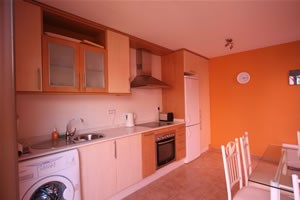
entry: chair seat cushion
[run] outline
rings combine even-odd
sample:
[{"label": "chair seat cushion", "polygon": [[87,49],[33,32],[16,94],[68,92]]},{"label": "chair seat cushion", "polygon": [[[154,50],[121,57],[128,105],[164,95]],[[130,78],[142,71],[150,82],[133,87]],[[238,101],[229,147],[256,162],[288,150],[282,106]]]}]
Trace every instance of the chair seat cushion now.
[{"label": "chair seat cushion", "polygon": [[245,187],[244,187],[238,191],[235,195],[233,199],[236,200],[269,200],[270,198],[270,192],[262,189],[249,186]]},{"label": "chair seat cushion", "polygon": [[[238,191],[235,195],[233,199],[236,200],[265,200],[263,199],[269,200],[270,198],[270,191],[266,191],[266,190],[249,186],[245,187],[244,187]],[[280,194],[280,200],[291,200],[291,198],[285,195]]]}]

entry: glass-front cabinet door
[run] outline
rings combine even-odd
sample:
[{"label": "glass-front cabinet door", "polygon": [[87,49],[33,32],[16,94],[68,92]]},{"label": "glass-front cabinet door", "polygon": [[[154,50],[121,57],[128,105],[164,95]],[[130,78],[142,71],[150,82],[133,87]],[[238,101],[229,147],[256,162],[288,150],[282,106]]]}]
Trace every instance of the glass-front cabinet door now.
[{"label": "glass-front cabinet door", "polygon": [[44,36],[43,45],[43,90],[46,91],[77,92],[79,87],[79,43],[74,42],[51,37],[48,36]]},{"label": "glass-front cabinet door", "polygon": [[53,92],[107,92],[107,77],[106,52],[104,48],[96,47],[80,43],[80,40],[66,40],[45,35],[44,34],[43,41],[43,90]]},{"label": "glass-front cabinet door", "polygon": [[105,60],[105,51],[103,48],[95,47],[83,44],[81,44],[81,64],[79,64],[83,67],[81,68],[82,80],[81,90],[87,92],[103,92],[107,91],[107,81],[106,76],[107,72]]}]

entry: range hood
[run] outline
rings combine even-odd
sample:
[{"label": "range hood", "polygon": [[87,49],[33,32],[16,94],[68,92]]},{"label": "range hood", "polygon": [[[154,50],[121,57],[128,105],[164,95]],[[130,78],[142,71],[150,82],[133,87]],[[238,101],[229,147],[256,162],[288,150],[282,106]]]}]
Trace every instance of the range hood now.
[{"label": "range hood", "polygon": [[170,86],[160,80],[156,79],[157,78],[152,77],[152,72],[151,68],[152,68],[151,58],[151,54],[145,51],[140,49],[136,49],[136,77],[132,80],[131,84],[131,88],[145,88],[149,89],[164,88],[169,88]]}]

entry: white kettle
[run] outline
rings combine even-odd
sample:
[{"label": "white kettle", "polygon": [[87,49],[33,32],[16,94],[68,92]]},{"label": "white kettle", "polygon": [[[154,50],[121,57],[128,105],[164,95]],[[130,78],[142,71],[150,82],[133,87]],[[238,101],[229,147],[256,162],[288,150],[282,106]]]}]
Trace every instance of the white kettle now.
[{"label": "white kettle", "polygon": [[126,123],[125,126],[128,127],[133,127],[134,125],[134,113],[130,112],[129,113],[125,113],[125,119]]}]

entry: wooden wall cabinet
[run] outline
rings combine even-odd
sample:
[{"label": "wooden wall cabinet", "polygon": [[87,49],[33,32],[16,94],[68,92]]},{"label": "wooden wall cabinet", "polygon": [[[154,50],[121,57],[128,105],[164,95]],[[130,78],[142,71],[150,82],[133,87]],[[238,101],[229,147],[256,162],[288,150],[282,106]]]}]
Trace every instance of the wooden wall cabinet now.
[{"label": "wooden wall cabinet", "polygon": [[52,92],[107,92],[107,76],[106,53],[105,49],[80,43],[80,41],[71,41],[44,35],[43,38],[43,91]]},{"label": "wooden wall cabinet", "polygon": [[82,199],[96,199],[101,200],[106,199],[121,190],[137,182],[142,179],[141,160],[141,142],[140,135],[137,135],[128,137],[87,146],[79,148],[81,175],[81,179]]},{"label": "wooden wall cabinet", "polygon": [[42,91],[42,52],[41,47],[42,17],[41,8],[26,2],[19,0],[14,2],[14,23],[15,33],[14,37],[15,41],[15,69],[16,87],[16,91]]},{"label": "wooden wall cabinet", "polygon": [[107,50],[108,78],[108,93],[130,93],[130,62],[129,60],[130,56],[129,37],[127,36],[113,31],[107,30],[106,33],[106,46]]}]

